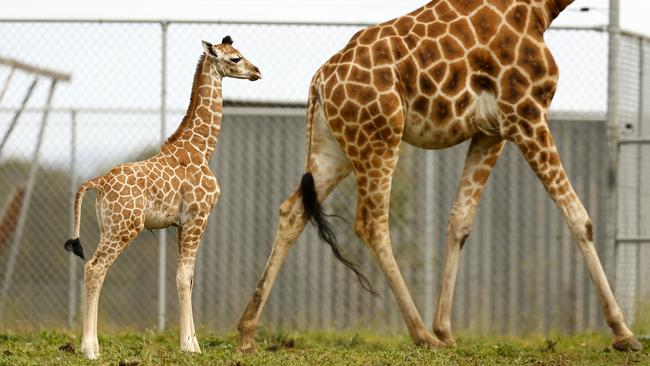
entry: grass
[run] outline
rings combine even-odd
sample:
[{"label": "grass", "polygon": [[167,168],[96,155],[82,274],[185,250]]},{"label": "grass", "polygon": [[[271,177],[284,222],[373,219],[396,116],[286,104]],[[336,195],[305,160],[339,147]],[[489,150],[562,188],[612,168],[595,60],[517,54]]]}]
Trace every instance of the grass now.
[{"label": "grass", "polygon": [[100,337],[101,359],[97,362],[87,361],[78,351],[80,335],[57,331],[42,331],[37,333],[15,334],[0,334],[0,365],[161,365],[165,364],[186,365],[230,365],[234,366],[269,365],[435,365],[650,365],[650,341],[643,341],[646,350],[640,353],[620,353],[608,347],[611,340],[608,336],[600,334],[589,334],[567,337],[560,336],[546,337],[476,337],[461,335],[455,348],[433,350],[414,346],[406,336],[380,336],[367,332],[358,333],[292,332],[271,333],[267,331],[261,331],[257,342],[258,352],[251,355],[242,355],[235,350],[236,338],[234,334],[222,335],[200,332],[199,337],[203,354],[180,353],[178,333],[170,331],[161,334],[152,332],[133,332]]}]

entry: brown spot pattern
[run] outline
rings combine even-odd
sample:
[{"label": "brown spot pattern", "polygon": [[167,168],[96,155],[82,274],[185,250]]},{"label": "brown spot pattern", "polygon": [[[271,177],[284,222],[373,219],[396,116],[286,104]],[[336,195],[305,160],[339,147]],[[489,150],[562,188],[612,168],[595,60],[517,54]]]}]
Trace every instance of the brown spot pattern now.
[{"label": "brown spot pattern", "polygon": [[464,61],[458,61],[450,65],[447,78],[444,83],[442,87],[442,91],[449,96],[454,96],[464,89],[466,85],[467,71],[466,65]]},{"label": "brown spot pattern", "polygon": [[484,2],[481,0],[458,0],[450,2],[451,6],[460,14],[464,16],[468,15],[478,8]]},{"label": "brown spot pattern", "polygon": [[485,6],[475,14],[472,16],[471,21],[473,25],[479,41],[483,44],[488,44],[490,40],[494,37],[501,22],[501,17],[487,6]]},{"label": "brown spot pattern", "polygon": [[462,42],[463,46],[468,50],[476,44],[476,40],[471,28],[469,21],[465,18],[460,18],[450,24],[450,33]]}]

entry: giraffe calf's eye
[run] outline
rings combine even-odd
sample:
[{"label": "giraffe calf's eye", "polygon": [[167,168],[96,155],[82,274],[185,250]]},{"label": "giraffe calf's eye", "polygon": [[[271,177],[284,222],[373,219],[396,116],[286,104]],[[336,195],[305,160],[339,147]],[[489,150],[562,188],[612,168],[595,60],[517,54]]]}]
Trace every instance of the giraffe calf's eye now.
[{"label": "giraffe calf's eye", "polygon": [[241,58],[231,58],[230,61],[234,63],[239,63],[241,60]]}]

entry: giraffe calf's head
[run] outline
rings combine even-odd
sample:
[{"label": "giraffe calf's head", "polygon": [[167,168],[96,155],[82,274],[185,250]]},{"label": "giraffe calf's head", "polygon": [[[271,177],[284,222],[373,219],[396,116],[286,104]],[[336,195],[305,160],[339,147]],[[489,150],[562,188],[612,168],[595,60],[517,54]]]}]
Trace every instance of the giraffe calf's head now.
[{"label": "giraffe calf's head", "polygon": [[219,45],[214,45],[206,41],[202,41],[206,55],[219,74],[223,77],[229,77],[241,79],[247,79],[253,81],[261,79],[261,73],[259,69],[249,61],[236,49],[232,46],[233,42],[231,36],[226,36]]}]

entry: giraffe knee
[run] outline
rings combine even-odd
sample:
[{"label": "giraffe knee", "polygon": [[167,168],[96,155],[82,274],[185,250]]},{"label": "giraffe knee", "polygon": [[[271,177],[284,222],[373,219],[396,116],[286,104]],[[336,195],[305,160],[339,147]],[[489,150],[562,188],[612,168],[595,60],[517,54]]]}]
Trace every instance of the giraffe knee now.
[{"label": "giraffe knee", "polygon": [[177,271],[176,280],[177,288],[179,291],[183,289],[190,289],[193,284],[193,268],[186,268],[189,266],[181,266]]},{"label": "giraffe knee", "polygon": [[291,196],[286,199],[280,206],[279,210],[279,214],[281,218],[285,218],[289,216],[294,209],[299,196],[299,192],[294,192]]},{"label": "giraffe knee", "polygon": [[84,266],[84,278],[87,291],[93,291],[100,287],[101,287],[107,269],[99,262],[98,257],[96,252],[92,260],[86,262]]},{"label": "giraffe knee", "polygon": [[354,226],[355,232],[359,238],[363,239],[364,241],[369,238],[369,233],[368,224],[366,220],[357,218],[357,219]]},{"label": "giraffe knee", "polygon": [[387,218],[375,217],[368,214],[362,214],[357,214],[354,227],[356,233],[361,240],[368,245],[373,246],[373,243],[380,243],[386,240],[389,235],[388,228],[388,222]]},{"label": "giraffe knee", "polygon": [[587,214],[576,215],[570,219],[568,223],[573,234],[575,238],[579,243],[584,242],[593,242],[593,226],[592,222]]},{"label": "giraffe knee", "polygon": [[591,220],[587,219],[585,220],[581,220],[574,223],[575,228],[575,235],[579,241],[585,240],[588,242],[593,242],[593,226]]},{"label": "giraffe knee", "polygon": [[279,214],[280,218],[285,218],[289,216],[293,207],[294,201],[293,203],[291,199],[288,199],[281,204],[279,210]]},{"label": "giraffe knee", "polygon": [[452,213],[450,216],[447,227],[447,234],[452,243],[460,245],[461,250],[463,248],[466,241],[469,236],[470,230],[470,224],[467,219],[461,216],[456,213]]},{"label": "giraffe knee", "polygon": [[358,237],[362,239],[366,244],[376,235],[378,231],[379,223],[372,220],[369,215],[364,213],[364,211],[361,211],[361,214],[357,214],[354,227],[356,233]]},{"label": "giraffe knee", "polygon": [[97,261],[96,260],[93,256],[93,260],[86,262],[84,266],[84,274],[86,278],[87,279],[92,277],[96,269],[96,265]]}]

